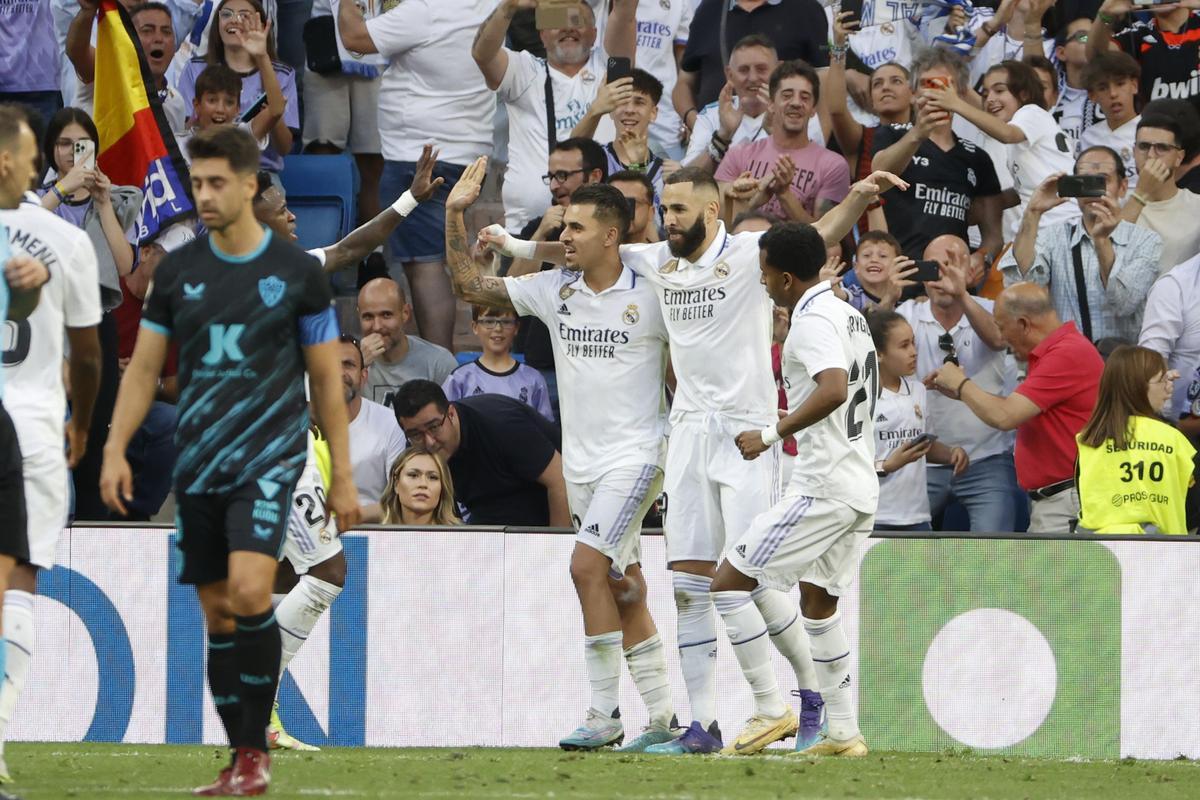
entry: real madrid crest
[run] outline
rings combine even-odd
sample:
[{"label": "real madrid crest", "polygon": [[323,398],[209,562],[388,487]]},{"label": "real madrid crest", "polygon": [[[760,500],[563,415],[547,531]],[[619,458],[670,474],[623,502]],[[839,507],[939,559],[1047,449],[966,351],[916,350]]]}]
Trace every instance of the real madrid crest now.
[{"label": "real madrid crest", "polygon": [[669,11],[671,7],[670,0],[660,0],[659,3],[660,7],[664,10],[668,10]]},{"label": "real madrid crest", "polygon": [[589,70],[584,70],[582,73],[582,83],[589,85],[595,81],[595,75]]},{"label": "real madrid crest", "polygon": [[679,260],[677,258],[673,258],[665,263],[660,269],[660,273],[665,274],[673,273],[678,267]]},{"label": "real madrid crest", "polygon": [[730,273],[730,268],[727,262],[721,261],[716,264],[713,268],[713,272],[716,277],[723,279],[727,277]]},{"label": "real madrid crest", "polygon": [[566,300],[574,294],[576,290],[572,287],[568,285],[564,285],[560,290],[560,299],[564,301]]},{"label": "real madrid crest", "polygon": [[880,25],[882,32],[886,35],[892,35],[895,31],[894,25],[890,22],[886,22]]},{"label": "real madrid crest", "polygon": [[637,304],[629,304],[623,313],[622,318],[627,325],[634,325],[639,321],[640,316]]},{"label": "real madrid crest", "polygon": [[923,419],[923,415],[921,407],[919,403],[914,403],[914,412],[917,419]]}]

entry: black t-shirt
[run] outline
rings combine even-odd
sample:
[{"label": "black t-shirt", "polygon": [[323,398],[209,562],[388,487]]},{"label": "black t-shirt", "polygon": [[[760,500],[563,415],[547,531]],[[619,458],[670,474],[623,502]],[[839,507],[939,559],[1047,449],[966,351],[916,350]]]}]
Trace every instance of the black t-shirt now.
[{"label": "black t-shirt", "polygon": [[546,489],[537,482],[559,448],[559,432],[556,426],[531,407],[512,398],[494,394],[480,394],[452,401],[460,421],[461,439],[459,447],[449,462],[457,500],[469,513],[468,523],[484,525],[546,526],[549,520]]},{"label": "black t-shirt", "polygon": [[1160,30],[1156,19],[1138,20],[1116,35],[1116,40],[1123,50],[1133,56],[1142,65],[1139,99],[1142,106],[1155,99],[1170,98],[1188,99],[1200,111],[1200,78],[1196,75],[1200,66],[1200,12],[1192,12],[1181,30],[1173,33]]},{"label": "black t-shirt", "polygon": [[696,107],[701,108],[717,100],[721,89],[726,82],[720,42],[721,18],[723,9],[729,9],[726,24],[726,52],[731,54],[735,43],[752,33],[765,35],[774,42],[780,60],[803,59],[815,67],[828,66],[827,39],[827,21],[821,5],[817,0],[781,0],[776,4],[766,3],[749,13],[735,4],[730,10],[728,0],[703,0],[695,12],[682,61],[682,69],[700,73],[698,89],[695,96]]},{"label": "black t-shirt", "polygon": [[1188,190],[1196,194],[1200,194],[1200,167],[1194,167],[1184,174],[1176,183],[1177,187]]},{"label": "black t-shirt", "polygon": [[[549,331],[541,320],[534,317],[522,317],[517,335],[514,341],[514,352],[522,353],[526,364],[541,371],[554,371],[555,367]],[[529,240],[540,225],[543,218],[538,217],[527,224],[517,236],[522,239]],[[557,241],[562,228],[552,231],[545,241]],[[554,269],[555,265],[549,262],[543,262],[540,270]],[[511,259],[507,259],[502,266],[505,275],[511,265]]]},{"label": "black t-shirt", "polygon": [[302,347],[336,340],[339,330],[328,280],[315,258],[267,231],[258,252],[238,259],[218,253],[206,234],[165,257],[158,266],[140,325],[170,337],[179,345],[179,414],[175,440],[179,450],[175,473],[176,490],[194,494],[227,491],[260,479],[290,486],[296,482],[305,460],[308,417],[304,388],[305,365]]},{"label": "black t-shirt", "polygon": [[[883,208],[889,231],[900,241],[904,254],[920,260],[927,244],[939,235],[953,234],[966,241],[969,227],[967,220],[972,200],[976,197],[999,195],[1001,190],[992,160],[981,148],[956,136],[954,148],[946,152],[929,139],[923,141],[901,176],[911,187],[905,192],[889,192],[883,199]],[[879,126],[874,136],[873,150],[876,154],[898,142],[912,128],[910,124]]]}]

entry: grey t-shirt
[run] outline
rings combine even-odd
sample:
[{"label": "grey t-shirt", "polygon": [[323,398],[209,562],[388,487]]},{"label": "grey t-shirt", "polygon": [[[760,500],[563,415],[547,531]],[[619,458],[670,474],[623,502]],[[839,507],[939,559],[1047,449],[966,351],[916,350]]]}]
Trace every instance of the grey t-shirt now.
[{"label": "grey t-shirt", "polygon": [[402,384],[415,379],[427,379],[441,385],[458,365],[454,356],[446,349],[415,336],[408,337],[409,349],[405,359],[396,363],[386,363],[378,359],[369,367],[367,384],[364,393],[366,398],[391,408],[393,395]]}]

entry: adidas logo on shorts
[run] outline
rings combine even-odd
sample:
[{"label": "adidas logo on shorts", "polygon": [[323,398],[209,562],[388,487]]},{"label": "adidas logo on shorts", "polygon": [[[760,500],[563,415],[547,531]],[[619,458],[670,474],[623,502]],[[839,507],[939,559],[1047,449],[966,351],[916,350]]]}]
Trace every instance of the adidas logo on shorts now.
[{"label": "adidas logo on shorts", "polygon": [[851,684],[851,679],[849,674],[847,674],[843,680],[839,685],[838,689],[843,689],[848,688]]},{"label": "adidas logo on shorts", "polygon": [[743,543],[742,545],[738,545],[735,549],[738,555],[744,557],[746,556],[746,547]]},{"label": "adidas logo on shorts", "polygon": [[593,535],[599,536],[599,528],[597,523],[593,523],[585,528],[584,532]]}]

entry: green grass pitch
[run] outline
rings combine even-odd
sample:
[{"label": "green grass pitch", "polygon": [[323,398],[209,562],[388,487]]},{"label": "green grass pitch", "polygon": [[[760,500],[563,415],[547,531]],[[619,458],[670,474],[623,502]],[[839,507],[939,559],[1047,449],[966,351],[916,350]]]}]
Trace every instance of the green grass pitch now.
[{"label": "green grass pitch", "polygon": [[[860,799],[967,798],[971,800],[1045,798],[1190,798],[1200,797],[1200,763],[1187,761],[1061,761],[978,756],[967,753],[920,754],[881,752],[856,761],[814,761],[774,752],[765,756],[680,758],[624,755],[613,753],[578,754],[546,749],[331,749],[315,754],[283,753],[273,760],[272,798],[449,798],[467,800],[501,798],[643,798],[718,799],[767,798]],[[191,787],[211,780],[227,757],[222,748],[166,745],[15,744],[6,747],[7,762],[18,783],[7,788],[30,800],[183,797]]]}]

